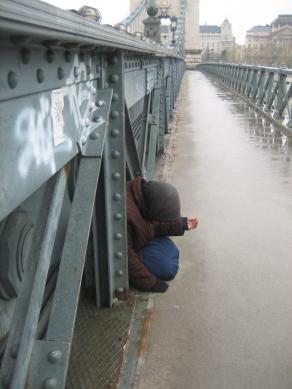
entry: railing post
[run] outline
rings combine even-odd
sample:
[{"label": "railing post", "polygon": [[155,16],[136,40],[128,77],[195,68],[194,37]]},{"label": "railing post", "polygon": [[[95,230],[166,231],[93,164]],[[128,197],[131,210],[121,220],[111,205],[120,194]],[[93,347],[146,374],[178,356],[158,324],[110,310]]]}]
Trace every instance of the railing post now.
[{"label": "railing post", "polygon": [[256,103],[260,106],[263,106],[265,98],[265,96],[266,96],[270,81],[270,74],[268,73],[264,70],[264,76],[262,82],[262,83],[258,97],[258,102]]},{"label": "railing post", "polygon": [[264,111],[268,112],[270,109],[269,107],[268,109],[268,104],[271,98],[274,84],[274,72],[270,71],[269,72],[268,77],[265,89],[265,92],[263,96]]},{"label": "railing post", "polygon": [[287,76],[286,74],[281,72],[281,69],[279,72],[279,78],[278,91],[276,97],[276,105],[275,110],[273,115],[275,119],[279,119],[283,117],[282,116],[283,110],[281,110],[282,105],[283,107],[283,102],[285,98],[287,92],[286,89],[286,80]]},{"label": "railing post", "polygon": [[250,70],[249,79],[247,89],[247,97],[249,98],[254,86],[256,74],[256,71],[254,67],[253,66]]}]

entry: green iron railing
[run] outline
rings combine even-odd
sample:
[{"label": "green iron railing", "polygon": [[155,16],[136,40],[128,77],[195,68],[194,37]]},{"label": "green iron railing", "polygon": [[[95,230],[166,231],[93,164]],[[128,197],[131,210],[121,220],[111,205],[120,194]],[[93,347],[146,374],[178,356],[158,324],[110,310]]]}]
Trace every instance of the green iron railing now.
[{"label": "green iron railing", "polygon": [[284,131],[292,133],[292,69],[282,68],[276,68],[259,66],[216,63],[202,63],[197,68],[215,77],[238,94],[275,124],[281,127]]}]

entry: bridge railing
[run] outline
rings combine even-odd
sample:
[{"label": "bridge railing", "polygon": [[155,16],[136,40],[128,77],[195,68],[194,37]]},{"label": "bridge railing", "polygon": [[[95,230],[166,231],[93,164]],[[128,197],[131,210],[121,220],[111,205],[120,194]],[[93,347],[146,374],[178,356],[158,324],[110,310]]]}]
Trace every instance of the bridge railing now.
[{"label": "bridge railing", "polygon": [[198,66],[199,69],[214,76],[242,97],[255,108],[260,111],[269,119],[285,131],[292,132],[292,69],[267,67],[260,66],[214,63],[203,63]]},{"label": "bridge railing", "polygon": [[95,293],[97,306],[112,306],[114,298],[125,298],[128,287],[127,241],[125,183],[139,174],[150,179],[153,175],[156,155],[164,149],[164,139],[186,64],[174,52],[88,20],[74,14],[35,0],[2,0],[0,6],[0,154],[2,173],[0,184],[0,353],[1,362],[0,388],[13,388],[64,387],[81,284]]}]

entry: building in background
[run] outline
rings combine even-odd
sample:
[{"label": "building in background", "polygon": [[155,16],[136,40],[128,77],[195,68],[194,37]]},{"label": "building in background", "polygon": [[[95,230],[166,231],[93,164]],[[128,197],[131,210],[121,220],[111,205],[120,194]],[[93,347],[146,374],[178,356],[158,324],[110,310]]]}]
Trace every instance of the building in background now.
[{"label": "building in background", "polygon": [[249,30],[246,33],[245,47],[248,48],[253,49],[257,49],[259,50],[267,45],[270,41],[271,30],[271,26],[270,25],[262,26],[258,25],[253,27]]},{"label": "building in background", "polygon": [[277,66],[283,66],[292,67],[292,15],[282,14],[269,24],[262,26],[255,26],[246,32],[246,36],[244,54],[244,60],[248,63]]},{"label": "building in background", "polygon": [[252,28],[246,32],[246,41],[245,46],[250,48],[259,50],[272,43],[278,45],[290,45],[292,38],[292,15],[279,15],[272,23],[264,26],[259,25]]},{"label": "building in background", "polygon": [[[292,15],[279,15],[271,24],[271,37],[272,43],[276,45],[277,46],[288,46],[292,49]],[[292,52],[291,55],[292,57]]]},{"label": "building in background", "polygon": [[206,61],[207,60],[214,61],[227,59],[229,53],[230,53],[234,50],[235,40],[232,31],[232,26],[227,17],[220,26],[214,25],[209,25],[205,24],[200,26],[200,34],[202,54],[202,60]]}]

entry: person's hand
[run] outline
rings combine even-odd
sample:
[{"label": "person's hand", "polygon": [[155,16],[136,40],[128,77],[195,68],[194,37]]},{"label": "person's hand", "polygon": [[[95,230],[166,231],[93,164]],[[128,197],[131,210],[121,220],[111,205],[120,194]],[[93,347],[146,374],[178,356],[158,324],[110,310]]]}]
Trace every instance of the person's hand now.
[{"label": "person's hand", "polygon": [[188,230],[190,230],[195,229],[198,225],[198,219],[194,217],[188,217]]}]

